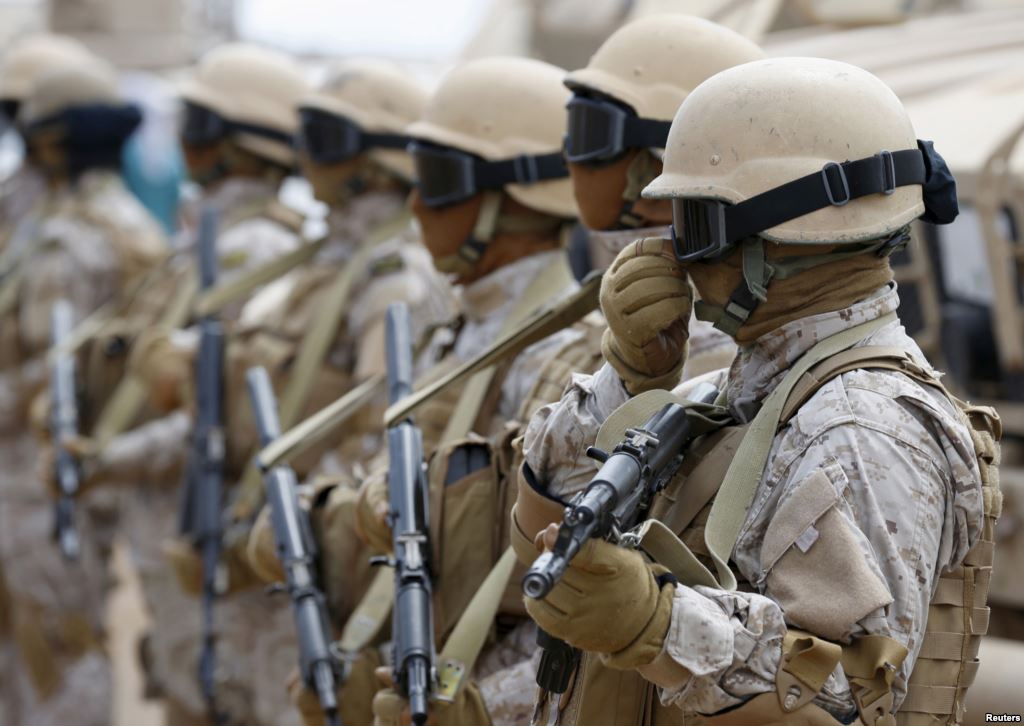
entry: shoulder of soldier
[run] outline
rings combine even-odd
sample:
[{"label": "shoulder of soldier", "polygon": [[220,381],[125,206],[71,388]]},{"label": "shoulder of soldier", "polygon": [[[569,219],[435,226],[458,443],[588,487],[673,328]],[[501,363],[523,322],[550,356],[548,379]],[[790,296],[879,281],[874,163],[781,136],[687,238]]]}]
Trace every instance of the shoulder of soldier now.
[{"label": "shoulder of soldier", "polygon": [[961,444],[966,452],[971,449],[970,432],[964,419],[948,396],[938,388],[922,383],[896,371],[880,369],[859,369],[847,372],[827,382],[802,405],[782,431],[788,442],[780,449],[793,452],[802,451],[826,437],[830,431],[842,426],[853,427],[883,435],[913,449],[942,457],[943,444],[936,438],[939,432],[945,437]]},{"label": "shoulder of soldier", "polygon": [[124,184],[118,175],[112,173],[87,180],[82,186],[80,195],[76,195],[70,208],[71,213],[110,232],[116,232],[115,244],[132,246],[135,250],[157,254],[166,253],[167,246],[164,235],[158,223],[139,200]]}]

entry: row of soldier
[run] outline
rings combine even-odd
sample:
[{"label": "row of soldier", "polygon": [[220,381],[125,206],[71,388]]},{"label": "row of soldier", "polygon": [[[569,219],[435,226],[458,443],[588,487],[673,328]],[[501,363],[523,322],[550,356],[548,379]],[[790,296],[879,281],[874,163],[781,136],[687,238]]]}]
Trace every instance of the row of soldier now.
[{"label": "row of soldier", "polygon": [[[436,724],[676,723],[699,714],[709,723],[889,723],[960,722],[978,639],[999,498],[996,476],[998,417],[954,400],[894,316],[898,301],[887,256],[907,243],[912,220],[946,223],[956,216],[955,187],[937,151],[917,139],[898,100],[879,80],[852,66],[815,59],[767,59],[748,39],[706,21],[675,15],[636,20],[611,36],[585,68],[570,73],[538,61],[497,57],[458,65],[429,96],[405,72],[377,62],[340,63],[313,89],[296,61],[266,49],[234,44],[208,52],[183,86],[180,137],[190,176],[204,189],[206,236],[172,251],[117,175],[120,151],[139,121],[106,64],[64,38],[28,39],[7,54],[0,81],[5,110],[27,142],[27,160],[3,200],[2,375],[4,473],[0,549],[9,604],[1,668],[10,723],[109,723],[111,679],[100,626],[111,527],[127,538],[152,619],[144,658],[151,687],[165,702],[170,723],[318,724],[337,716],[301,660],[289,600],[262,587],[289,578],[256,461],[261,442],[246,387],[246,370],[266,369],[287,430],[307,420],[262,468],[290,467],[298,478],[332,635],[339,715],[345,724],[422,722],[392,655],[393,574],[370,566],[370,556],[394,553],[386,426],[413,420],[422,431],[433,632],[430,715]],[[46,390],[52,307],[69,302],[78,327],[57,349],[76,358],[80,435],[47,440],[53,402]],[[579,535],[584,509],[562,512],[579,492],[602,492],[592,445],[636,462],[642,498]],[[410,310],[418,393],[387,406],[384,378],[388,309],[400,301]],[[72,453],[78,469],[80,556],[71,562],[51,542],[55,451]],[[226,488],[217,512],[215,565],[202,551],[204,533],[179,521],[203,493],[199,469],[213,461]],[[327,237],[305,240],[301,217],[278,201],[280,185],[298,168],[329,210]],[[203,320],[225,329],[216,416],[209,418],[207,332]],[[666,458],[653,431],[663,406],[696,432]],[[585,225],[592,275],[576,282],[565,253],[577,219]],[[523,598],[522,576],[544,550],[563,558],[564,570],[531,569],[546,585]],[[219,274],[196,275],[194,248],[206,242]]]}]

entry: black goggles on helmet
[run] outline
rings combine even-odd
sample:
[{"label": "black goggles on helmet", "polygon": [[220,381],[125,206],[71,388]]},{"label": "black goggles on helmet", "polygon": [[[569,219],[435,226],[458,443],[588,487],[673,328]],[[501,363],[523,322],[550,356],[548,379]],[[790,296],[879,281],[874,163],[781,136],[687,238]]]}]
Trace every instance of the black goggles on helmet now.
[{"label": "black goggles on helmet", "polygon": [[290,145],[293,141],[291,134],[253,124],[228,120],[208,107],[185,101],[179,135],[184,143],[191,146],[207,146],[221,141],[233,133],[245,133],[259,136]]},{"label": "black goggles on helmet", "polygon": [[926,210],[921,219],[940,224],[950,223],[958,213],[954,178],[945,163],[929,141],[918,141],[918,148],[893,152],[882,151],[873,156],[843,163],[829,162],[818,172],[810,174],[736,204],[710,199],[672,199],[673,221],[671,232],[675,255],[680,262],[691,262],[724,256],[740,241],[791,220],[830,206],[842,206],[855,199],[876,194],[890,195],[900,186],[922,185]]},{"label": "black goggles on helmet", "polygon": [[564,148],[565,157],[569,162],[581,164],[611,162],[631,148],[665,148],[671,122],[641,118],[615,102],[574,95],[567,105],[568,117]]},{"label": "black goggles on helmet", "polygon": [[508,184],[519,184],[528,185],[543,181],[568,177],[568,172],[561,152],[539,155],[523,155],[510,159],[495,161],[487,161],[468,153],[419,141],[413,141],[408,147],[415,164],[418,190],[421,200],[429,207],[439,207],[463,201],[483,190],[499,189]]},{"label": "black goggles on helmet", "polygon": [[365,151],[376,148],[397,149],[405,149],[411,140],[406,136],[398,134],[365,132],[359,125],[347,118],[320,109],[310,108],[303,108],[299,110],[300,118],[300,129],[297,141],[299,148],[305,151],[313,161],[321,163],[332,163],[348,160]]}]

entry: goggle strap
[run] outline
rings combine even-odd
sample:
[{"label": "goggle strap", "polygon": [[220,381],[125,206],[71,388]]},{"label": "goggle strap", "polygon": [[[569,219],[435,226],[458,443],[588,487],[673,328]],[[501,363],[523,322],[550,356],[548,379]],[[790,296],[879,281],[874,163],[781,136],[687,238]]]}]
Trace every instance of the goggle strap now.
[{"label": "goggle strap", "polygon": [[411,141],[410,137],[399,134],[367,132],[360,132],[362,150],[370,150],[376,148],[386,149],[405,150]]},{"label": "goggle strap", "polygon": [[249,123],[232,121],[225,121],[226,126],[228,133],[241,133],[255,135],[283,143],[290,146],[293,144],[293,136],[288,133]]},{"label": "goggle strap", "polygon": [[854,199],[875,194],[891,194],[898,187],[925,184],[926,168],[920,148],[892,152],[883,151],[873,156],[843,163],[829,162],[820,171],[805,176],[736,204],[725,207],[725,242],[732,243],[757,234],[791,220],[831,206],[842,206]]},{"label": "goggle strap", "polygon": [[623,146],[627,148],[665,148],[672,121],[666,121],[635,117],[628,117],[623,132]]},{"label": "goggle strap", "polygon": [[568,176],[568,171],[561,151],[542,155],[524,155],[502,161],[478,162],[474,169],[475,182],[478,188],[495,189],[514,183],[527,185],[547,180],[564,178]]}]

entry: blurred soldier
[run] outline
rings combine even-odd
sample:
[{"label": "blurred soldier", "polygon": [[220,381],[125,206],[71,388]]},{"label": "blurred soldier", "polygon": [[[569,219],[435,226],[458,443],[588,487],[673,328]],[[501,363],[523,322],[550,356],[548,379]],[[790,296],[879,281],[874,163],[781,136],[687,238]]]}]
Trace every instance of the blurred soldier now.
[{"label": "blurred soldier", "polygon": [[[51,307],[59,297],[70,301],[78,320],[129,291],[167,250],[159,228],[123,185],[119,172],[122,146],[141,120],[138,110],[120,100],[113,70],[95,60],[77,62],[37,78],[19,110],[18,122],[35,163],[48,185],[47,199],[31,221],[31,236],[18,269],[12,301],[3,319],[3,395],[13,400],[2,426],[11,452],[26,443],[26,404],[41,388],[46,371],[45,353],[49,345]],[[14,624],[21,661],[18,683],[23,707],[22,722],[42,725],[63,723],[108,724],[110,717],[110,673],[102,642],[103,564],[86,517],[78,517],[84,548],[79,562],[67,563],[52,542],[52,503],[47,489],[32,470],[33,461],[19,465],[15,456],[6,461],[15,474],[4,488],[3,521],[0,525],[8,582],[14,602]]]},{"label": "blurred soldier", "polygon": [[[166,563],[169,554],[181,574],[197,568],[191,543],[177,541],[181,481],[191,425],[189,394],[195,339],[191,331],[167,329],[184,323],[192,302],[187,281],[191,259],[171,259],[165,273],[146,287],[104,334],[121,338],[130,377],[150,393],[154,410],[126,416],[112,415],[134,429],[108,428],[99,432],[86,462],[89,486],[116,485],[133,487],[126,509],[124,525],[154,623],[141,648],[149,693],[164,697],[170,724],[203,723],[205,706],[197,685],[196,668],[199,651],[199,606],[190,576],[180,578],[187,592],[171,577]],[[297,102],[310,91],[299,66],[286,56],[248,45],[228,45],[208,53],[182,91],[186,102],[181,138],[191,176],[204,186],[207,198],[221,214],[217,248],[222,273],[217,283],[242,284],[219,311],[227,325],[235,322],[244,303],[260,285],[248,283],[252,275],[298,247],[302,217],[278,202],[279,187],[296,163],[291,140],[298,127]],[[249,711],[273,695],[253,693],[247,652],[255,629],[251,622],[225,612],[217,620],[225,625],[220,672],[225,700],[233,704],[238,723],[257,723]],[[87,386],[86,395],[98,405],[119,400],[106,386]],[[234,447],[227,476],[238,478],[245,455]],[[165,313],[181,304],[186,314],[171,325]]]},{"label": "blurred soldier", "polygon": [[[714,76],[693,91],[677,113],[667,142],[664,172],[644,190],[644,197],[673,201],[671,240],[649,238],[625,249],[612,264],[602,287],[607,364],[593,377],[577,377],[560,403],[543,409],[530,423],[524,442],[526,461],[514,516],[517,552],[532,562],[541,544],[550,548],[566,502],[592,478],[598,466],[582,454],[610,413],[617,409],[614,440],[649,416],[653,391],[663,369],[682,364],[691,305],[690,279],[703,297],[697,312],[739,341],[741,353],[729,371],[710,376],[724,392],[726,426],[702,439],[649,510],[666,528],[641,530],[640,551],[598,540],[587,542],[546,598],[526,603],[541,629],[585,652],[565,694],[541,693],[540,723],[673,724],[701,713],[706,723],[881,724],[960,723],[979,637],[985,631],[993,530],[998,510],[998,419],[991,409],[972,407],[952,399],[896,317],[897,297],[887,256],[908,241],[908,225],[919,216],[944,224],[956,217],[955,185],[944,163],[927,142],[916,141],[908,116],[893,93],[873,76],[850,65],[816,59],[779,59],[746,64]],[[657,546],[649,531],[667,533]]]},{"label": "blurred soldier", "polygon": [[[88,51],[73,39],[62,36],[40,34],[30,36],[15,44],[4,54],[0,69],[0,123],[6,123],[16,134],[18,110],[34,81],[39,75],[89,56]],[[0,278],[8,278],[9,269],[17,265],[18,252],[31,237],[26,227],[23,243],[8,245],[18,221],[29,218],[33,209],[45,196],[46,182],[27,154],[15,173],[0,184]],[[13,673],[15,654],[8,630],[10,605],[2,602],[0,611],[7,614],[0,627],[0,723],[18,723],[16,680]],[[28,462],[32,460],[32,449],[22,445],[17,452],[6,452],[4,459],[13,462]],[[8,420],[6,394],[0,394],[0,418]],[[7,468],[6,475],[13,475],[21,464],[14,463]],[[0,587],[0,599],[4,598],[6,587]]]},{"label": "blurred soldier", "polygon": [[[597,51],[586,68],[570,73],[565,82],[574,93],[570,102],[566,152],[581,219],[590,230],[591,261],[595,267],[605,270],[621,249],[639,238],[666,235],[672,209],[668,201],[642,199],[639,192],[661,173],[663,147],[673,115],[686,96],[696,85],[720,70],[763,57],[760,48],[733,31],[704,20],[680,14],[647,17],[629,24],[614,33]],[[683,380],[729,365],[735,353],[735,344],[707,322],[690,320],[689,352],[683,372]]]},{"label": "blurred soldier", "polygon": [[[91,59],[90,53],[80,44],[70,37],[37,33],[16,43],[4,54],[0,69],[0,115],[17,131],[18,110],[36,79],[42,74],[68,64]],[[0,255],[0,271],[12,262],[11,254],[3,251],[19,220],[23,219],[44,196],[45,182],[30,156],[26,155],[16,173],[0,185]]]},{"label": "blurred soldier", "polygon": [[[564,108],[567,97],[561,70],[541,62],[518,59],[487,59],[461,65],[446,76],[429,103],[423,120],[410,127],[419,183],[412,205],[436,265],[460,284],[464,321],[442,366],[469,360],[502,334],[517,328],[532,311],[574,290],[561,242],[576,210],[559,147],[564,128]],[[504,494],[516,422],[538,405],[537,396],[550,400],[549,368],[552,363],[589,370],[595,365],[595,328],[581,324],[548,337],[509,360],[476,374],[468,383],[437,398],[415,414],[424,431],[431,468],[431,534],[434,550],[444,554],[436,564],[435,617],[440,645],[455,646],[448,639],[486,576],[495,567],[506,571],[504,551],[507,498]],[[483,652],[459,649],[466,680],[454,705],[438,705],[434,714],[441,724],[520,723],[528,715],[534,633],[524,622],[518,597],[505,600],[497,613],[475,610],[468,616],[479,624],[469,639],[487,642]],[[390,549],[390,535],[385,520],[387,494],[380,473],[363,484],[356,528],[377,549]],[[386,688],[373,700],[376,723],[398,723],[404,704],[395,692]],[[496,624],[499,641],[488,641],[487,632]]]}]

